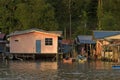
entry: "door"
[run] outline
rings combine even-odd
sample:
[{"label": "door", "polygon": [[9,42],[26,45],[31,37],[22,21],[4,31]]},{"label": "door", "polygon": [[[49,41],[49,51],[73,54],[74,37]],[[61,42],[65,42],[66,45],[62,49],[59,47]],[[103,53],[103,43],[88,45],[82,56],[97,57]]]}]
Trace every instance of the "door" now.
[{"label": "door", "polygon": [[41,53],[41,40],[36,40],[36,53]]}]

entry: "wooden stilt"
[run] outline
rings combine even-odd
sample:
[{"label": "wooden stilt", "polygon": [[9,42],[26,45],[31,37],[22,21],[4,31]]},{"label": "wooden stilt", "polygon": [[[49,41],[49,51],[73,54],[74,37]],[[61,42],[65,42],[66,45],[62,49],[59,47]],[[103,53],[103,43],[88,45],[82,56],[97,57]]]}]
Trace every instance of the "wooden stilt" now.
[{"label": "wooden stilt", "polygon": [[35,54],[33,54],[33,60],[35,60]]},{"label": "wooden stilt", "polygon": [[58,62],[58,53],[56,53],[56,62]]}]

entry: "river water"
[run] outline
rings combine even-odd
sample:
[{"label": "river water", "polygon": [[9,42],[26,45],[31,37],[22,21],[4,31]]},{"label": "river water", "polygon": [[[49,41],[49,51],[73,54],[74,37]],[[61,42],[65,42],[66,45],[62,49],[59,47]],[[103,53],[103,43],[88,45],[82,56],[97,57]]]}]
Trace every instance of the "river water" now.
[{"label": "river water", "polygon": [[118,69],[112,69],[111,66],[117,63],[108,62],[96,61],[91,61],[83,63],[74,62],[72,63],[65,63],[61,62],[57,63],[57,62],[46,61],[42,61],[38,60],[40,61],[0,61],[0,80],[120,80],[120,70]]}]

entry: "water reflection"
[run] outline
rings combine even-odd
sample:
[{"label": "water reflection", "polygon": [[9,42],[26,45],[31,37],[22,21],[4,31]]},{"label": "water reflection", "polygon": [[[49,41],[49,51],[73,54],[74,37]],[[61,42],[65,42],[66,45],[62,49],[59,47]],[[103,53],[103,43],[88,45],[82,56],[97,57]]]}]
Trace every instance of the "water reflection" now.
[{"label": "water reflection", "polygon": [[43,61],[13,61],[7,62],[3,61],[5,62],[0,62],[0,80],[119,80],[120,78],[120,70],[114,70],[110,67],[114,64],[117,64],[115,63],[109,62],[93,61],[82,63],[75,62],[73,63],[72,64],[59,62],[60,63],[55,62]]},{"label": "water reflection", "polygon": [[97,61],[94,61],[86,63],[89,65],[87,66],[94,69],[95,70],[105,69],[103,70],[107,69],[111,69],[111,67],[113,63],[114,62],[107,62]]},{"label": "water reflection", "polygon": [[78,62],[71,64],[61,64],[61,67],[60,65],[58,75],[60,80],[63,80],[61,79],[65,78],[65,80],[119,80],[120,78],[120,70],[114,70],[112,69],[112,65],[116,63],[109,62],[93,61],[89,61],[91,62],[81,63],[76,63]]},{"label": "water reflection", "polygon": [[42,62],[38,61],[34,62],[35,61],[28,62],[30,61],[18,62],[14,62],[16,61],[12,62],[11,61],[10,68],[12,70],[20,70],[20,72],[22,68],[23,69],[29,72],[31,72],[35,70],[37,70],[38,72],[38,70],[42,71],[51,70],[57,70],[57,62]]},{"label": "water reflection", "polygon": [[55,75],[56,77],[57,71],[57,67],[58,69],[57,62],[47,62],[43,61],[45,62],[37,61],[10,61],[9,64],[5,65],[5,64],[4,62],[0,63],[1,67],[0,68],[0,80],[5,80],[3,79],[8,80],[47,80],[52,79]]}]

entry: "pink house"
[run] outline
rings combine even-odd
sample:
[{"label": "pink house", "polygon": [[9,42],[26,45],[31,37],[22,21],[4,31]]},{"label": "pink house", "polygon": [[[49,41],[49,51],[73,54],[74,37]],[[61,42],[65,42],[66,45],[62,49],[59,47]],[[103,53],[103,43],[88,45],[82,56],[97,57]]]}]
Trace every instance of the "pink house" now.
[{"label": "pink house", "polygon": [[12,33],[9,35],[10,45],[10,53],[15,54],[57,54],[58,52],[58,37],[62,36],[61,35],[61,31],[45,31],[37,29],[29,29],[31,30],[20,31],[16,31]]}]

